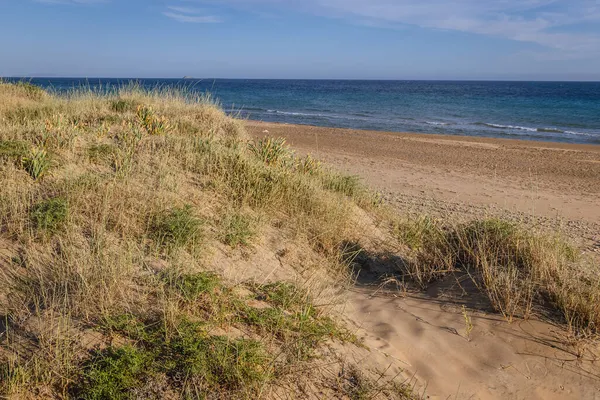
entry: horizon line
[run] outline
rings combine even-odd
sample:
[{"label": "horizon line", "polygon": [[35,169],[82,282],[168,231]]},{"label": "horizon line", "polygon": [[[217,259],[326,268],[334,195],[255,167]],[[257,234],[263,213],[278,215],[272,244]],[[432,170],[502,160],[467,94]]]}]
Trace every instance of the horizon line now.
[{"label": "horizon line", "polygon": [[265,81],[271,80],[290,81],[380,81],[399,82],[403,81],[460,82],[545,82],[568,83],[600,83],[600,79],[581,80],[559,79],[517,79],[513,78],[499,79],[446,79],[424,78],[414,79],[382,78],[235,78],[213,77],[198,78],[194,77],[117,77],[83,76],[43,76],[0,76],[0,80],[5,79],[19,79],[23,80],[42,79],[68,79],[91,80],[129,80],[133,81],[138,80],[171,80],[192,81],[215,80],[242,80]]}]

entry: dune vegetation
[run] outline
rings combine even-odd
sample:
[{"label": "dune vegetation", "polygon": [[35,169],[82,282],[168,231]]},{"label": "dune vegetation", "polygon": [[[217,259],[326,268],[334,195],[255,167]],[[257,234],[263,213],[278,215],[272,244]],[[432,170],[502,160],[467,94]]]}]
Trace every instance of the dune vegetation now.
[{"label": "dune vegetation", "polygon": [[82,90],[56,96],[27,83],[0,83],[0,393],[16,398],[282,398],[414,398],[409,381],[349,362],[344,352],[370,352],[338,313],[346,289],[360,282],[360,275],[384,266],[385,275],[415,292],[453,273],[468,274],[493,307],[508,319],[542,317],[565,323],[576,334],[595,334],[600,324],[600,276],[598,266],[556,234],[542,233],[500,220],[458,222],[442,221],[425,216],[415,219],[398,214],[353,177],[337,173],[309,156],[298,158],[282,139],[249,140],[241,121],[226,115],[208,97],[167,89],[147,91],[131,85],[105,94]]}]

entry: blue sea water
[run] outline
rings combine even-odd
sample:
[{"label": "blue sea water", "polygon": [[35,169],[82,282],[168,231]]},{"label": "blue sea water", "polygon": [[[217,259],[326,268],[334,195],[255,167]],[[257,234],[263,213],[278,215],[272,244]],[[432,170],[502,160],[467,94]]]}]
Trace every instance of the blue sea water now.
[{"label": "blue sea water", "polygon": [[[525,139],[577,143],[600,144],[600,82],[495,82],[473,81],[378,81],[310,80],[148,79],[136,79],[137,83],[147,88],[164,87],[182,87],[192,91],[212,93],[226,111],[240,113],[244,117],[255,120],[334,127],[394,131]],[[131,79],[99,79],[33,78],[30,82],[61,93],[82,86],[106,89],[129,83]]]}]

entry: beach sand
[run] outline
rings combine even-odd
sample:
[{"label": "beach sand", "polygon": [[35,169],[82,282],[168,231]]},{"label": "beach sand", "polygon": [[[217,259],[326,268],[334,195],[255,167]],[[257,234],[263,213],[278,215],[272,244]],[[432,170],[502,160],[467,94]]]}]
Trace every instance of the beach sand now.
[{"label": "beach sand", "polygon": [[583,241],[587,250],[600,252],[600,146],[472,137],[368,131],[247,121],[247,128],[254,137],[270,136],[285,137],[292,148],[301,154],[309,153],[342,171],[360,176],[367,185],[381,192],[388,201],[402,209],[417,213],[453,214],[459,216],[500,216],[528,221],[540,226],[560,230]]},{"label": "beach sand", "polygon": [[[301,154],[309,153],[340,170],[362,177],[366,184],[381,191],[386,199],[402,211],[465,218],[500,215],[504,218],[513,218],[540,228],[558,229],[581,244],[594,258],[600,254],[600,146],[593,146],[482,138],[350,130],[246,121],[248,129],[253,137],[284,136],[293,149]],[[404,293],[384,288],[358,287],[348,294],[347,315],[367,345],[404,369],[404,377],[415,378],[419,387],[432,399],[600,399],[600,348],[596,342],[575,342],[563,327],[534,319],[509,323],[500,316],[474,304],[462,288],[470,279],[452,276],[447,280],[437,283],[425,293]],[[467,305],[473,325],[472,333],[466,333],[463,304]]]}]

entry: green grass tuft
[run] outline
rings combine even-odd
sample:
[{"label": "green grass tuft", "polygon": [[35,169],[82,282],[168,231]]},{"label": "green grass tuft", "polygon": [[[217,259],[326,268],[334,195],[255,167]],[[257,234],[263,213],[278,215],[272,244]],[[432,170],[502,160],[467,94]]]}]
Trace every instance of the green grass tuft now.
[{"label": "green grass tuft", "polygon": [[410,249],[410,254],[413,258],[412,262],[406,263],[405,269],[410,278],[422,288],[426,288],[430,283],[444,276],[455,268],[455,251],[453,250],[450,242],[451,240],[438,221],[428,216],[396,222],[393,227],[393,232],[400,241]]},{"label": "green grass tuft", "polygon": [[23,167],[32,178],[36,181],[40,179],[48,173],[52,165],[51,158],[48,153],[45,149],[32,149],[28,156],[22,158]]},{"label": "green grass tuft", "polygon": [[52,233],[60,229],[67,219],[69,210],[67,201],[63,198],[53,198],[39,203],[32,207],[31,213],[30,213],[32,222],[36,228]]},{"label": "green grass tuft", "polygon": [[85,365],[81,382],[72,389],[73,397],[88,400],[121,399],[133,398],[133,390],[140,387],[147,376],[152,363],[152,355],[145,351],[129,345],[118,348],[110,347],[103,351],[97,352]]},{"label": "green grass tuft", "polygon": [[286,144],[286,140],[283,138],[264,138],[250,144],[249,147],[250,151],[261,161],[268,165],[279,165],[285,163],[290,160],[293,154],[292,152]]},{"label": "green grass tuft", "polygon": [[181,208],[175,208],[166,212],[156,215],[152,221],[150,234],[160,247],[170,250],[183,247],[192,247],[200,243],[203,233],[202,229],[204,222],[193,215],[191,206],[188,205]]},{"label": "green grass tuft", "polygon": [[447,226],[438,221],[425,217],[396,224],[394,230],[399,240],[410,248],[412,259],[403,266],[408,276],[424,288],[431,282],[457,270],[467,272],[481,292],[487,295],[493,307],[510,321],[515,317],[530,317],[535,307],[551,312],[559,312],[566,323],[575,330],[596,331],[600,322],[597,316],[600,285],[592,270],[575,269],[578,259],[578,251],[559,237],[533,233],[514,223],[498,219],[479,220]]},{"label": "green grass tuft", "polygon": [[202,273],[190,274],[179,274],[169,273],[165,274],[164,279],[169,287],[183,297],[186,301],[191,302],[198,300],[203,294],[210,294],[222,286],[220,277],[213,273],[207,272],[200,272]]},{"label": "green grass tuft", "polygon": [[254,391],[271,378],[270,363],[270,357],[260,342],[246,339],[233,339],[221,336],[207,336],[198,331],[194,324],[185,324],[180,327],[177,335],[170,344],[170,350],[175,356],[175,362],[170,373],[176,373],[193,378],[194,383],[200,387],[218,388],[231,391],[242,390],[248,392]]},{"label": "green grass tuft", "polygon": [[358,176],[338,174],[336,173],[329,173],[324,176],[324,187],[329,190],[334,190],[332,191],[338,192],[350,197],[354,197],[360,194],[363,189]]},{"label": "green grass tuft", "polygon": [[143,129],[150,135],[163,135],[169,132],[172,128],[168,120],[163,116],[160,117],[156,115],[152,108],[144,106],[138,106],[137,110],[137,114],[138,122]]},{"label": "green grass tuft", "polygon": [[245,214],[234,212],[234,213],[227,213],[222,223],[222,231],[221,238],[224,243],[232,247],[236,247],[240,245],[247,246],[252,238],[256,235],[256,229],[254,225],[255,223],[254,219]]},{"label": "green grass tuft", "polygon": [[49,107],[43,107],[37,106],[31,107],[21,106],[17,106],[5,112],[6,119],[7,121],[18,125],[27,126],[43,120],[53,115],[53,113],[57,111]]},{"label": "green grass tuft", "polygon": [[21,141],[5,140],[0,140],[0,160],[5,159],[10,159],[19,161],[29,153],[30,145],[26,142]]},{"label": "green grass tuft", "polygon": [[310,154],[296,160],[296,170],[301,173],[304,174],[314,175],[321,172],[322,168],[321,163],[314,158]]},{"label": "green grass tuft", "polygon": [[257,296],[257,299],[266,301],[278,307],[285,309],[295,309],[309,302],[308,295],[305,291],[298,288],[294,285],[286,282],[277,282],[274,283],[258,286],[254,289]]},{"label": "green grass tuft", "polygon": [[136,110],[140,106],[139,102],[133,99],[124,99],[120,98],[116,99],[110,101],[110,109],[115,112],[120,113],[132,112]]}]

